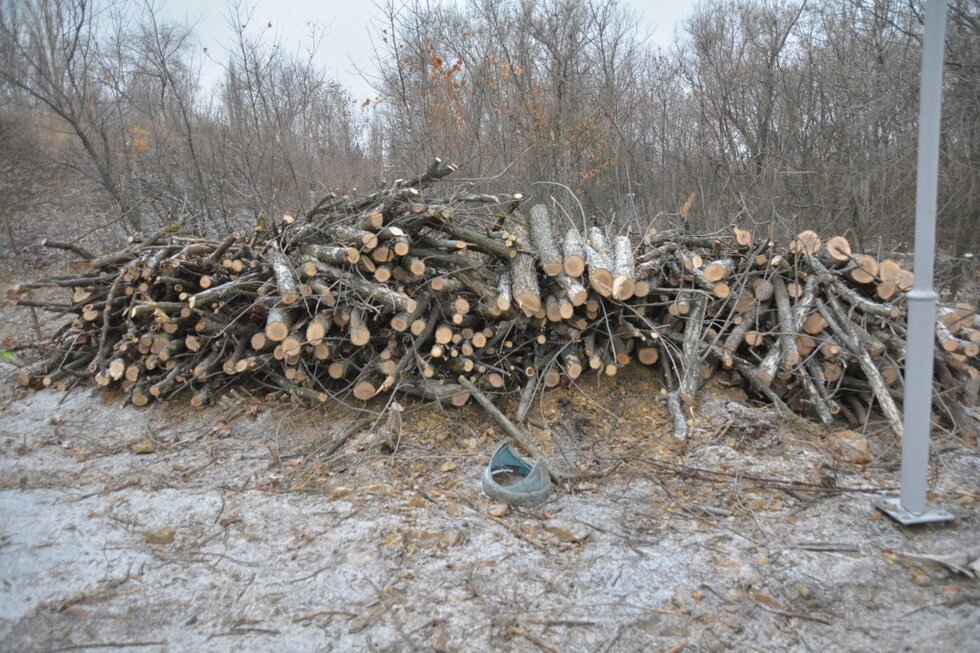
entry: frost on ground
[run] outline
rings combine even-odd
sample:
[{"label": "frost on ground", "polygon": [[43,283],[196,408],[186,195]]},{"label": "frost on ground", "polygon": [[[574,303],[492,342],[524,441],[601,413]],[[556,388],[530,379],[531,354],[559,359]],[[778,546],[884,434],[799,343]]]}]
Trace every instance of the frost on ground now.
[{"label": "frost on ground", "polygon": [[901,530],[874,510],[870,490],[895,487],[899,449],[887,431],[868,426],[871,463],[862,467],[834,462],[827,439],[810,425],[782,422],[769,411],[748,407],[731,389],[712,388],[694,419],[697,434],[685,445],[672,441],[657,393],[639,371],[620,383],[551,392],[537,408],[531,436],[555,461],[597,474],[557,493],[542,509],[505,512],[480,495],[481,470],[500,436],[477,408],[447,410],[410,404],[399,431],[355,421],[364,415],[336,406],[316,411],[271,404],[243,395],[199,412],[183,402],[141,410],[123,407],[119,396],[80,388],[69,394],[48,391],[13,397],[6,382],[0,424],[0,649],[5,651],[112,650],[161,651],[287,650],[466,651],[902,651],[967,651],[980,641],[979,581],[897,553],[950,553],[978,544],[980,455],[975,444],[937,433],[930,497],[958,515],[952,526]]}]

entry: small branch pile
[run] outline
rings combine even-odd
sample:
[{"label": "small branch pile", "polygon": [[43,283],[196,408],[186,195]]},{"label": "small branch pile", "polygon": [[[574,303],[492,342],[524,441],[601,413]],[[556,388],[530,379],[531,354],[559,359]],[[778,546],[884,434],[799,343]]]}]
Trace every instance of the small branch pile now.
[{"label": "small branch pile", "polygon": [[[425,173],[361,198],[327,196],[303,217],[261,222],[249,236],[231,234],[220,242],[176,235],[172,226],[101,258],[73,244],[45,242],[83,257],[88,272],[13,287],[11,300],[76,316],[51,338],[50,356],[18,372],[20,383],[65,387],[90,376],[99,386],[119,386],[136,407],[188,393],[194,405],[204,405],[229,385],[246,381],[316,403],[330,398],[367,400],[391,391],[462,406],[474,387],[489,393],[521,390],[517,419],[523,420],[536,390],[573,381],[589,369],[611,377],[632,361],[657,368],[663,376],[678,437],[688,433],[683,407],[694,402],[701,383],[715,373],[730,376],[783,411],[807,414],[830,426],[840,419],[861,425],[875,403],[898,434],[902,427],[896,400],[901,400],[905,329],[904,291],[912,286],[911,274],[892,261],[853,252],[842,236],[822,241],[813,231],[802,232],[784,250],[737,227],[718,234],[648,233],[636,244],[626,236],[555,221],[544,204],[523,208],[523,197],[430,192],[454,168],[437,160]],[[936,359],[939,416],[958,428],[974,428],[964,406],[975,405],[979,384],[980,323],[972,305],[941,308]],[[24,292],[37,287],[70,288],[70,304],[34,303]]]}]

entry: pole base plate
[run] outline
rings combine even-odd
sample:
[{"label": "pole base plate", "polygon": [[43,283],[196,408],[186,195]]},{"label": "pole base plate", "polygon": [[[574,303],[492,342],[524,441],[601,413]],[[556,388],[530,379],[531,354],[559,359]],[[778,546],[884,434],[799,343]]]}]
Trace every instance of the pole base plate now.
[{"label": "pole base plate", "polygon": [[899,498],[882,498],[874,502],[875,507],[896,522],[904,526],[909,526],[935,523],[950,522],[955,519],[954,515],[940,508],[931,508],[922,513],[913,513],[902,506]]}]

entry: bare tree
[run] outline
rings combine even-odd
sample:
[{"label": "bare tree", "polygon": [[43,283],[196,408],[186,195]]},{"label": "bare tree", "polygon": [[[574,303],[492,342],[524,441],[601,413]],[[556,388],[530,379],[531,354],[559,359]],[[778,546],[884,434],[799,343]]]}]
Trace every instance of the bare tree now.
[{"label": "bare tree", "polygon": [[[377,96],[359,103],[314,65],[323,32],[312,32],[305,49],[291,53],[270,25],[257,25],[242,2],[230,3],[223,78],[215,89],[201,87],[199,48],[191,27],[161,20],[157,5],[88,0],[0,0],[0,92],[5,106],[52,116],[74,135],[74,146],[61,159],[98,180],[115,210],[134,230],[184,211],[197,231],[254,224],[254,220],[302,210],[327,191],[343,192],[426,165],[435,156],[459,163],[467,175],[574,206],[614,230],[644,230],[650,222],[680,219],[674,212],[694,192],[697,201],[684,212],[688,228],[717,229],[738,221],[754,221],[781,238],[805,228],[848,235],[859,247],[906,249],[911,238],[921,21],[921,3],[904,0],[709,0],[692,12],[668,49],[646,43],[636,16],[614,0],[470,0],[465,3],[386,0],[374,34]],[[940,228],[961,263],[977,248],[980,88],[980,2],[952,0],[949,19],[941,175]]]},{"label": "bare tree", "polygon": [[0,75],[5,82],[23,91],[29,98],[61,119],[75,134],[87,157],[88,166],[96,176],[118,212],[125,215],[133,229],[138,229],[141,223],[139,201],[130,191],[121,161],[115,122],[120,110],[118,98],[111,96],[101,81],[112,74],[111,67],[100,52],[97,33],[99,17],[86,0],[4,0],[0,14],[0,39],[8,44],[9,52]]}]

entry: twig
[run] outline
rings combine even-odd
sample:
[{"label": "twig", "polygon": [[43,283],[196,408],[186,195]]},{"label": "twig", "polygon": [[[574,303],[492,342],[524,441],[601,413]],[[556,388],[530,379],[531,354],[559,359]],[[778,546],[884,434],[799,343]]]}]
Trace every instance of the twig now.
[{"label": "twig", "polygon": [[564,475],[558,472],[542,455],[537,449],[493,403],[490,399],[471,382],[462,375],[458,379],[459,384],[464,387],[484,410],[487,414],[491,416],[508,436],[527,453],[536,459],[545,461],[548,465],[549,474],[554,482],[558,483],[565,479]]},{"label": "twig", "polygon": [[772,608],[759,601],[752,597],[754,603],[769,613],[789,618],[794,618],[819,623],[826,625],[832,625],[831,621],[821,617],[778,609]]},{"label": "twig", "polygon": [[810,542],[806,543],[799,543],[791,548],[802,550],[818,552],[846,552],[857,553],[861,552],[861,546],[854,544],[826,542]]},{"label": "twig", "polygon": [[166,645],[167,641],[146,641],[124,642],[101,642],[77,644],[66,645],[48,649],[48,653],[56,653],[66,651],[106,648],[123,648],[138,647],[159,646]]}]

